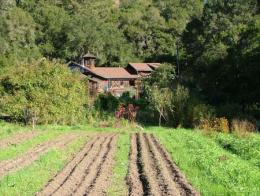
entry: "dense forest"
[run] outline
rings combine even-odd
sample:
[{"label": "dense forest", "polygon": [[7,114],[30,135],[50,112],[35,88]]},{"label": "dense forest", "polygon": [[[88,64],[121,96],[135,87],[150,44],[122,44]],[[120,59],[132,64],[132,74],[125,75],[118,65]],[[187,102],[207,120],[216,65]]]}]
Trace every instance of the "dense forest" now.
[{"label": "dense forest", "polygon": [[[77,97],[82,95],[84,88],[82,81],[73,77],[73,73],[65,73],[63,66],[70,61],[78,61],[83,54],[90,51],[98,56],[98,64],[104,66],[126,66],[128,62],[160,62],[166,65],[145,82],[147,89],[145,99],[135,103],[144,109],[142,115],[150,114],[163,116],[165,121],[175,126],[189,126],[198,118],[224,117],[230,120],[234,118],[243,118],[253,122],[260,117],[259,111],[260,91],[260,8],[257,0],[139,0],[0,0],[0,114],[11,115],[18,119],[25,115],[28,108],[43,114],[46,109],[49,115],[56,118],[45,117],[41,122],[68,122],[67,115],[59,119],[60,115],[71,113],[76,118],[71,121],[75,122],[87,107],[88,98],[83,101]],[[77,106],[72,104],[80,104],[81,109]],[[49,96],[53,98],[48,101]]]}]

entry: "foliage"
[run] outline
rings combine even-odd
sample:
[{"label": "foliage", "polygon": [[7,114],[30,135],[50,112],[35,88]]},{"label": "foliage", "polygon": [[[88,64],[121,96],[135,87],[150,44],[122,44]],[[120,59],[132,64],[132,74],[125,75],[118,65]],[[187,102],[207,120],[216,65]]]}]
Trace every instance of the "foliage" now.
[{"label": "foliage", "polygon": [[[90,0],[86,1],[74,0],[59,1],[43,0],[10,0],[6,1],[0,0],[0,78],[11,70],[16,70],[21,64],[29,66],[43,57],[52,60],[58,59],[59,62],[79,61],[83,54],[89,51],[98,55],[98,65],[113,66],[124,66],[128,63],[136,61],[163,62],[170,64],[161,66],[145,83],[149,86],[156,85],[160,88],[168,88],[172,95],[171,110],[166,111],[169,125],[191,127],[204,111],[207,117],[208,112],[199,107],[203,105],[209,105],[215,108],[217,117],[224,117],[228,119],[252,116],[259,117],[259,111],[260,89],[255,87],[260,86],[259,80],[260,70],[260,50],[259,39],[260,31],[259,2],[255,0],[239,0],[235,1],[223,0],[188,0],[184,1],[176,0],[153,0],[139,1],[121,0],[119,5],[115,5],[115,0]],[[142,105],[140,113],[146,114],[145,120],[153,121],[159,114],[153,106],[149,105],[150,99],[145,94],[140,101],[128,100],[119,100],[126,104]],[[117,107],[103,106],[104,111],[114,112]],[[176,76],[174,64],[178,64],[178,76]],[[199,99],[199,103],[193,103],[193,99]],[[5,93],[1,87],[0,94]],[[57,118],[54,122],[61,122]],[[52,119],[53,114],[49,113]]]},{"label": "foliage", "polygon": [[152,108],[159,114],[159,126],[161,125],[162,119],[163,118],[166,122],[168,119],[168,111],[172,112],[174,107],[172,104],[173,97],[173,93],[171,89],[171,84],[173,80],[175,77],[175,71],[174,67],[170,64],[163,64],[150,75],[152,76],[150,76],[144,80],[144,92],[146,96],[147,101]]},{"label": "foliage", "polygon": [[88,103],[85,82],[81,80],[77,73],[73,73],[68,70],[66,66],[57,63],[53,63],[43,60],[39,62],[26,65],[22,64],[15,69],[11,69],[0,77],[0,91],[1,95],[0,102],[1,113],[7,114],[17,121],[25,121],[29,123],[32,117],[37,117],[39,123],[49,123],[70,124],[82,122],[86,115],[85,105]]},{"label": "foliage", "polygon": [[231,130],[236,133],[238,134],[242,134],[248,132],[254,132],[256,131],[256,127],[255,123],[250,122],[250,121],[245,119],[243,120],[237,119],[233,119],[231,123]]},{"label": "foliage", "polygon": [[155,85],[159,87],[160,88],[164,88],[171,87],[173,82],[176,77],[175,71],[175,67],[173,65],[168,63],[165,63],[163,64],[153,72],[152,72],[151,76],[150,76],[144,80],[145,86],[147,87]]},{"label": "foliage", "polygon": [[190,116],[192,123],[193,126],[195,127],[199,126],[200,123],[204,121],[209,121],[215,117],[215,111],[214,107],[213,107],[209,105],[203,104],[199,104],[197,105],[193,105],[190,112],[191,112]]},{"label": "foliage", "polygon": [[168,111],[170,112],[170,116],[172,116],[172,120],[174,124],[174,126],[185,126],[187,123],[188,122],[187,115],[187,106],[190,99],[189,89],[183,86],[184,85],[177,84],[173,91],[172,104],[174,106],[174,110],[172,111]]},{"label": "foliage", "polygon": [[260,139],[259,135],[255,134],[249,134],[245,137],[241,137],[233,134],[217,134],[214,138],[216,142],[220,145],[226,150],[241,157],[243,159],[248,161],[254,165],[258,167],[260,167],[260,161],[259,163],[260,157]]},{"label": "foliage", "polygon": [[229,133],[229,123],[227,119],[223,117],[220,118],[204,119],[203,119],[197,124],[196,128],[201,129],[206,133],[212,134],[212,132],[220,132]]},{"label": "foliage", "polygon": [[128,104],[128,106],[126,107],[122,105],[120,105],[118,109],[115,113],[115,117],[118,119],[122,119],[125,118],[129,120],[131,122],[135,122],[137,114],[139,107],[136,107],[132,104]]},{"label": "foliage", "polygon": [[204,96],[209,103],[217,106],[228,103],[235,103],[240,105],[244,108],[248,105],[259,102],[259,89],[254,89],[254,87],[259,85],[258,76],[260,72],[259,67],[256,62],[259,57],[259,41],[255,41],[259,38],[259,17],[256,12],[257,4],[257,0],[250,0],[246,1],[240,0],[236,1],[218,0],[213,0],[206,3],[201,18],[194,18],[187,26],[187,30],[183,35],[183,42],[189,67],[185,70],[190,81],[199,93]]},{"label": "foliage", "polygon": [[117,98],[110,93],[106,94],[99,94],[98,98],[96,99],[94,104],[96,109],[98,109],[100,111],[112,112],[113,113],[116,111],[119,106],[119,102]]},{"label": "foliage", "polygon": [[171,102],[172,96],[172,92],[167,88],[160,88],[156,86],[152,86],[154,87],[150,87],[147,91],[150,103],[156,110],[159,114],[159,126],[161,126],[162,116],[167,122],[167,116],[166,118],[167,112],[166,114],[167,109],[171,109],[172,107]]},{"label": "foliage", "polygon": [[[239,156],[232,154],[221,147],[210,138],[204,136],[198,132],[181,129],[175,130],[168,130],[164,128],[155,127],[155,133],[160,139],[172,156],[178,166],[185,174],[188,179],[197,190],[203,195],[238,195],[259,194],[259,181],[260,175],[259,168],[251,164],[250,162],[243,159]],[[254,145],[247,146],[254,152]],[[250,138],[244,140],[249,142]],[[222,136],[226,138],[226,134]]]}]

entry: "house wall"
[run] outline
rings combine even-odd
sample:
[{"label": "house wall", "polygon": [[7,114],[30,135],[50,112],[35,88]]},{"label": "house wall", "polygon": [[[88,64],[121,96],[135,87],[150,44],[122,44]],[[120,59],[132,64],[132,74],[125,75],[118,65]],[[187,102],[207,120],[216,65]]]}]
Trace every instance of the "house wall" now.
[{"label": "house wall", "polygon": [[91,87],[91,95],[96,95],[94,94],[101,93],[110,92],[114,95],[116,96],[120,96],[123,92],[129,91],[130,87],[134,88],[133,85],[129,85],[132,84],[134,84],[134,81],[123,79],[115,79],[111,80],[102,80],[98,82],[92,82],[90,83]]},{"label": "house wall", "polygon": [[110,82],[110,86],[111,84],[110,88],[125,88],[130,86],[129,81],[130,80],[114,80]]}]

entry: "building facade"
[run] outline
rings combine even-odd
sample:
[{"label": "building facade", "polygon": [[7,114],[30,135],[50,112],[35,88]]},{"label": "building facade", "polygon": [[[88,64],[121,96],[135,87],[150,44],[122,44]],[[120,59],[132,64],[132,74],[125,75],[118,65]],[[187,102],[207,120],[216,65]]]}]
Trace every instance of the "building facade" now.
[{"label": "building facade", "polygon": [[140,86],[138,81],[139,81],[144,77],[148,76],[161,64],[157,63],[129,63],[126,68],[116,67],[96,67],[96,57],[88,52],[82,59],[80,64],[73,62],[69,63],[69,67],[72,69],[79,69],[82,74],[88,76],[89,82],[89,87],[90,93],[93,97],[99,93],[111,92],[115,96],[121,96],[125,92],[130,92],[130,94],[136,96],[134,97],[139,97],[140,89],[139,91]]}]

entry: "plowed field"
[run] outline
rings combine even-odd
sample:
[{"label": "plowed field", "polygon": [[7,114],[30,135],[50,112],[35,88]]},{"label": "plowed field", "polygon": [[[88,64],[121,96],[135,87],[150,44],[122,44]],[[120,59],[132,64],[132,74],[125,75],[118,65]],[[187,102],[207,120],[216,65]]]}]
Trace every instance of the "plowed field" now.
[{"label": "plowed field", "polygon": [[[113,159],[116,149],[116,145],[117,135],[113,134],[98,134],[90,140],[72,160],[67,164],[65,168],[52,179],[48,183],[37,195],[47,196],[48,195],[64,195],[107,195],[107,189],[111,181],[113,163]],[[131,152],[129,158],[129,168],[127,180],[129,195],[198,195],[198,194],[185,179],[176,166],[171,160],[168,154],[153,135],[143,134],[133,134],[131,137]]]}]

